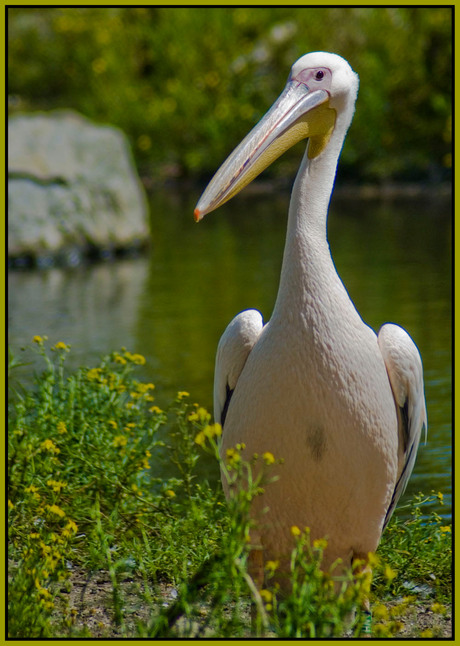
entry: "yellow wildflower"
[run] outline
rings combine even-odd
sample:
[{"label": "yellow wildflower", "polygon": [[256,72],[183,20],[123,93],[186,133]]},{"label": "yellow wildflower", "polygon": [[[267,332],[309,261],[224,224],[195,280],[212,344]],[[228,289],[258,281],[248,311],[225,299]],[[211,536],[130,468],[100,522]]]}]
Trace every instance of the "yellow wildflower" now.
[{"label": "yellow wildflower", "polygon": [[52,453],[58,454],[60,453],[60,449],[54,444],[52,440],[48,439],[45,439],[41,444],[42,449],[48,451]]},{"label": "yellow wildflower", "polygon": [[180,400],[186,397],[189,397],[189,393],[185,391],[179,391],[177,395],[177,398]]},{"label": "yellow wildflower", "polygon": [[380,563],[380,559],[375,552],[369,552],[368,555],[368,562],[370,567],[373,568],[377,566]]},{"label": "yellow wildflower", "polygon": [[59,493],[63,487],[64,488],[66,486],[66,482],[58,481],[50,479],[51,480],[48,480],[46,484],[54,490],[52,491]]},{"label": "yellow wildflower", "polygon": [[108,424],[113,427],[112,428],[116,429],[117,428],[117,424],[114,420],[110,420],[109,419]]},{"label": "yellow wildflower", "polygon": [[116,363],[120,363],[121,365],[125,365],[127,362],[125,358],[120,355],[121,354],[116,353],[114,356],[114,360]]},{"label": "yellow wildflower", "polygon": [[206,442],[206,437],[203,431],[200,431],[196,436],[194,440],[195,443],[201,446],[204,446]]},{"label": "yellow wildflower", "polygon": [[43,337],[39,335],[35,335],[32,340],[33,340],[33,342],[39,345],[43,345],[43,343],[48,337],[44,335]]},{"label": "yellow wildflower", "polygon": [[328,543],[326,539],[324,538],[320,538],[322,539],[315,539],[313,542],[313,548],[319,550],[323,550],[326,548]]},{"label": "yellow wildflower", "polygon": [[240,463],[241,457],[237,450],[233,448],[229,448],[226,452],[227,462],[230,467],[231,467],[235,466],[239,461]]},{"label": "yellow wildflower", "polygon": [[136,385],[136,389],[138,393],[144,394],[148,392],[149,390],[153,390],[155,387],[153,383],[142,383],[138,382]]},{"label": "yellow wildflower", "polygon": [[420,637],[426,639],[431,639],[434,635],[434,634],[432,630],[428,628],[429,629],[426,629],[420,633]]},{"label": "yellow wildflower", "polygon": [[290,530],[292,535],[295,537],[297,537],[301,535],[301,530],[298,528],[300,527],[293,525]]},{"label": "yellow wildflower", "polygon": [[280,564],[279,560],[268,560],[265,565],[265,569],[270,572],[274,572],[279,566]]},{"label": "yellow wildflower", "polygon": [[114,438],[112,445],[115,447],[123,447],[127,445],[128,439],[123,435],[119,435]]},{"label": "yellow wildflower", "polygon": [[51,552],[51,547],[43,542],[41,539],[39,544],[42,551],[42,555],[45,556]]},{"label": "yellow wildflower", "polygon": [[38,578],[35,578],[35,586],[38,590],[39,594],[45,597],[50,597],[51,595],[49,591],[45,588],[42,587]]},{"label": "yellow wildflower", "polygon": [[65,516],[65,512],[58,506],[55,504],[51,505],[47,505],[47,508],[49,512],[54,514],[60,517],[64,517]]},{"label": "yellow wildflower", "polygon": [[272,453],[267,451],[262,456],[265,463],[265,464],[270,465],[274,463],[275,461],[275,459]]},{"label": "yellow wildflower", "polygon": [[440,504],[442,505],[444,504],[443,501],[444,496],[442,492],[438,492],[437,494],[437,498],[438,498]]},{"label": "yellow wildflower", "polygon": [[100,368],[92,368],[87,371],[86,375],[87,379],[91,381],[93,380],[97,380],[100,378],[100,374],[103,370]]},{"label": "yellow wildflower", "polygon": [[155,405],[156,406],[152,406],[149,410],[149,412],[156,414],[160,414],[162,411],[159,407]]},{"label": "yellow wildflower", "polygon": [[67,429],[66,424],[62,421],[58,421],[57,426],[57,430],[59,434],[63,434],[67,433]]},{"label": "yellow wildflower", "polygon": [[151,468],[147,458],[144,458],[139,464],[139,470],[146,469],[146,470]]},{"label": "yellow wildflower", "polygon": [[[207,410],[202,407],[198,407],[195,411],[189,414],[188,419],[190,421],[205,422],[209,420],[211,416],[210,415]],[[178,396],[182,394],[178,393]],[[187,395],[188,397],[188,392]]]},{"label": "yellow wildflower", "polygon": [[72,520],[68,519],[67,525],[65,527],[62,532],[62,536],[66,537],[64,538],[68,538],[70,537],[77,532],[78,528],[77,524]]},{"label": "yellow wildflower", "polygon": [[14,504],[12,503],[10,499],[8,499],[8,509],[12,509],[14,508]]},{"label": "yellow wildflower", "polygon": [[70,347],[70,346],[65,343],[61,341],[55,344],[54,349],[58,350],[62,350],[69,351]]},{"label": "yellow wildflower", "polygon": [[205,426],[203,430],[204,435],[210,439],[216,436],[220,436],[222,432],[222,429],[220,424],[216,423],[214,424]]},{"label": "yellow wildflower", "polygon": [[451,526],[441,526],[440,529],[441,532],[444,533],[451,533]]},{"label": "yellow wildflower", "polygon": [[266,589],[262,589],[261,591],[260,589],[260,595],[263,600],[265,603],[269,603],[272,599],[273,597],[272,592]]},{"label": "yellow wildflower", "polygon": [[389,581],[391,581],[397,576],[397,572],[394,570],[387,564],[384,569],[384,574],[385,578]]},{"label": "yellow wildflower", "polygon": [[137,365],[143,365],[147,362],[144,356],[140,354],[133,354],[128,351],[127,350],[124,354],[125,358],[133,363]]},{"label": "yellow wildflower", "polygon": [[169,489],[164,492],[166,496],[172,498],[176,496],[175,492],[173,490]]}]

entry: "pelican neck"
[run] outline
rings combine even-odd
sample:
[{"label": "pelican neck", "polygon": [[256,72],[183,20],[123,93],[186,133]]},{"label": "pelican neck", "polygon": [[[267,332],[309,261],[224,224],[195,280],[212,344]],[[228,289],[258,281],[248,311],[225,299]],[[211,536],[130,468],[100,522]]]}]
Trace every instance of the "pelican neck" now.
[{"label": "pelican neck", "polygon": [[337,283],[341,283],[332,259],[327,238],[327,221],[329,204],[333,190],[337,165],[346,131],[346,127],[341,132],[336,130],[324,151],[317,158],[308,159],[308,144],[294,184],[289,209],[288,225],[278,294],[272,318],[279,313],[283,315],[302,306],[300,301],[317,297],[327,288]]}]

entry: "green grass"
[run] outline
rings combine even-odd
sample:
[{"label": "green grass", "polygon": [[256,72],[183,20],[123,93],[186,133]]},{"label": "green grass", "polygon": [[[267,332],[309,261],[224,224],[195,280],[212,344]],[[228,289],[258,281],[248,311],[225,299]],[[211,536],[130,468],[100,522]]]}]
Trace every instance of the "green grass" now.
[{"label": "green grass", "polygon": [[[9,404],[8,490],[9,572],[8,633],[11,638],[120,636],[125,637],[205,636],[244,637],[252,630],[255,634],[282,637],[323,637],[359,634],[365,619],[359,604],[369,591],[370,578],[350,572],[334,586],[334,573],[320,571],[324,541],[309,542],[308,531],[292,530],[297,536],[291,564],[292,595],[281,597],[275,581],[277,562],[268,562],[266,589],[258,590],[248,573],[251,499],[262,494],[274,457],[267,453],[247,463],[241,459],[241,446],[236,446],[221,465],[235,494],[226,502],[219,483],[197,477],[199,463],[210,455],[218,461],[219,426],[212,424],[210,414],[181,391],[164,411],[154,401],[154,385],[136,380],[136,369],[145,362],[143,357],[123,349],[101,359],[98,367],[65,371],[65,360],[70,348],[61,342],[48,349],[45,338],[34,337],[34,347],[42,356],[45,368],[37,375],[33,392],[16,385]],[[424,590],[426,607],[441,617],[449,606],[451,593],[451,528],[436,512],[427,517],[424,510],[434,495],[416,498],[410,506],[409,520],[392,519],[374,561],[374,577],[370,595],[374,611],[373,636],[397,635],[408,613],[418,602],[417,590]],[[90,628],[78,620],[86,601],[75,602],[76,572],[87,579],[105,573],[109,594],[91,600],[108,618],[100,627]],[[177,589],[178,597],[172,604],[164,591]],[[14,368],[19,362],[12,357],[10,364],[14,380]],[[353,624],[349,623],[355,607],[357,611]]]}]

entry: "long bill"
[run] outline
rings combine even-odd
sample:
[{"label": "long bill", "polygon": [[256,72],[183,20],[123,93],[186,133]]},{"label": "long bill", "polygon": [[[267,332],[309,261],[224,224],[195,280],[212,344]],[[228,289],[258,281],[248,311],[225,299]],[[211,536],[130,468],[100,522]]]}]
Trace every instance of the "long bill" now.
[{"label": "long bill", "polygon": [[324,90],[311,91],[304,83],[289,79],[285,89],[267,113],[229,156],[216,173],[202,195],[194,211],[194,217],[197,222],[207,214],[229,200],[246,186],[276,159],[301,139],[310,138],[308,154],[310,158],[318,155],[327,143],[334,127],[336,112],[329,107],[329,93]]}]

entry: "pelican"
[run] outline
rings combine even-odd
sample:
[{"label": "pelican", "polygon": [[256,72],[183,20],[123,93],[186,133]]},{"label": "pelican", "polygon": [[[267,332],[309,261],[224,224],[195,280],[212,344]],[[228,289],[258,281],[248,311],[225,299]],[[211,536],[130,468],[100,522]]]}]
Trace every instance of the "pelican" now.
[{"label": "pelican", "polygon": [[[310,527],[311,538],[328,538],[322,568],[327,569],[338,559],[344,569],[358,559],[367,566],[369,553],[374,552],[412,472],[422,431],[427,428],[422,362],[418,349],[406,331],[396,324],[385,323],[377,334],[362,320],[335,269],[327,239],[327,214],[340,152],[353,117],[358,88],[358,76],[344,59],[332,53],[317,52],[304,55],[292,66],[286,87],[268,112],[223,163],[200,198],[194,213],[196,221],[229,200],[293,144],[304,138],[309,139],[292,191],[279,289],[271,318],[265,325],[258,310],[243,311],[231,321],[220,340],[216,356],[214,391],[214,415],[223,428],[221,450],[223,458],[227,449],[244,442],[244,458],[268,451],[285,462],[277,467],[278,480],[252,502],[252,514],[260,524],[253,536],[255,568],[261,576],[264,559],[280,559],[286,568],[293,541],[291,526]],[[223,485],[228,496],[228,485],[223,477]]]}]

